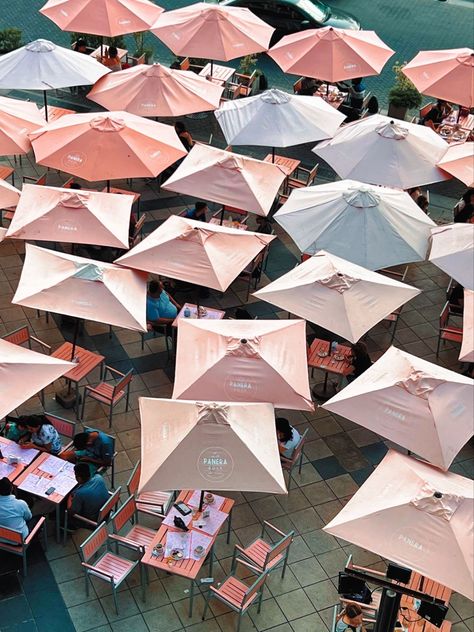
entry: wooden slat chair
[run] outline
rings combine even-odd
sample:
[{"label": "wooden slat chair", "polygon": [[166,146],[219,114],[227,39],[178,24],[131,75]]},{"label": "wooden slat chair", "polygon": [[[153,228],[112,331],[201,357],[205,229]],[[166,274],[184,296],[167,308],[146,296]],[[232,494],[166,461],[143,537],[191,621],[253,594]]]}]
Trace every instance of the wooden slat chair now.
[{"label": "wooden slat chair", "polygon": [[291,192],[292,189],[296,189],[310,186],[314,181],[317,175],[319,167],[319,162],[310,170],[299,166],[296,173],[296,177],[289,177],[287,181],[287,189]]},{"label": "wooden slat chair", "polygon": [[239,280],[247,281],[247,290],[245,303],[248,301],[252,284],[253,282],[253,289],[256,290],[260,281],[263,267],[268,249],[268,245],[261,252],[257,254],[255,258],[239,274],[236,278]]},{"label": "wooden slat chair", "polygon": [[46,172],[37,178],[30,176],[25,176],[27,175],[22,176],[22,182],[25,183],[32,183],[36,185],[43,186],[47,185],[47,172]]},{"label": "wooden slat chair", "polygon": [[151,510],[152,507],[159,510],[158,515],[167,513],[173,501],[175,496],[174,492],[162,491],[138,492],[139,483],[141,472],[141,461],[138,461],[134,467],[127,483],[127,488],[129,495],[134,497],[139,511],[146,509]]},{"label": "wooden slat chair", "polygon": [[61,449],[60,453],[71,449],[73,444],[72,441],[73,438],[76,433],[76,422],[61,417],[51,413],[45,412],[44,414],[49,423],[56,429],[59,434],[65,437],[69,440],[68,444]]},{"label": "wooden slat chair", "polygon": [[302,88],[302,84],[304,77],[300,77],[297,81],[293,83],[293,90],[295,94],[299,92]]},{"label": "wooden slat chair", "polygon": [[[281,577],[284,577],[287,565],[289,552],[291,544],[294,538],[294,530],[287,534],[284,533],[268,522],[264,521],[262,527],[261,536],[253,541],[248,547],[242,547],[237,544],[235,545],[231,568],[232,572],[234,570],[238,559],[237,555],[241,556],[248,562],[258,569],[259,574],[267,571],[270,572],[279,566],[282,566],[282,572]],[[267,531],[279,538],[275,543],[269,542],[264,538]]]},{"label": "wooden slat chair", "polygon": [[[133,375],[133,369],[130,369],[127,373],[123,373],[106,365],[104,375],[104,381],[100,382],[97,386],[92,386],[86,385],[84,389],[81,416],[81,420],[84,421],[84,416],[86,397],[90,397],[95,400],[105,405],[109,406],[109,429],[111,426],[114,407],[124,398],[126,402],[125,411],[127,413],[129,406],[130,385]],[[112,378],[116,380],[112,385],[110,382],[105,381],[107,377],[107,372],[109,372]]]},{"label": "wooden slat chair", "polygon": [[180,63],[180,70],[182,70],[186,71],[190,70],[190,66],[191,66],[189,57],[185,57]]},{"label": "wooden slat chair", "polygon": [[[239,632],[241,623],[242,616],[246,613],[251,605],[258,604],[258,608],[257,612],[260,613],[261,609],[263,594],[263,588],[267,577],[267,573],[260,574],[258,578],[249,586],[235,576],[236,568],[233,573],[223,581],[219,587],[210,586],[208,594],[206,598],[206,602],[202,617],[204,621],[211,598],[216,598],[232,610],[238,614],[238,622],[236,632]],[[258,569],[250,564],[238,558],[236,563],[250,570],[254,573],[259,573]]]},{"label": "wooden slat chair", "polygon": [[[108,583],[111,588],[116,612],[118,615],[117,589],[138,566],[140,570],[140,576],[143,602],[145,600],[145,588],[143,580],[142,568],[139,560],[133,561],[119,556],[110,551],[110,540],[105,523],[102,523],[80,546],[81,564],[85,571],[86,593],[89,597],[89,581],[92,576]],[[99,552],[105,545],[106,549],[105,552],[91,563],[91,560],[96,557]]]},{"label": "wooden slat chair", "polygon": [[21,532],[8,528],[0,526],[0,550],[8,552],[22,557],[23,569],[23,576],[27,577],[27,551],[32,541],[37,535],[41,534],[43,538],[43,544],[45,551],[47,548],[47,535],[45,525],[46,518],[42,516],[25,539]]},{"label": "wooden slat chair", "polygon": [[64,527],[63,544],[66,544],[68,525],[70,518],[81,521],[85,528],[94,529],[103,523],[104,524],[110,520],[113,511],[117,507],[120,500],[121,487],[118,487],[113,493],[109,491],[109,498],[103,505],[100,510],[96,521],[91,520],[79,514],[71,514],[68,509],[65,510],[64,521]]},{"label": "wooden slat chair", "polygon": [[31,334],[29,327],[25,325],[9,333],[2,337],[5,340],[13,344],[21,346],[27,344],[29,349],[32,349],[32,342],[36,343],[41,347],[43,352],[47,353],[49,355],[51,352],[51,346]]},{"label": "wooden slat chair", "polygon": [[132,248],[138,244],[141,241],[143,228],[146,221],[147,215],[146,213],[142,213],[142,214],[136,223],[132,234],[129,239],[130,248]]},{"label": "wooden slat chair", "polygon": [[[362,610],[364,617],[369,617],[369,620],[376,618],[377,612],[380,605],[381,595],[380,591],[373,591],[371,598],[371,602],[367,604],[344,598],[341,594],[339,598],[342,607],[346,607],[347,605],[354,604],[358,605]],[[377,571],[373,569],[360,566],[353,564],[352,554],[349,556],[346,564],[346,568],[350,568],[375,575],[379,576],[382,578],[386,578],[386,574],[380,571]]]},{"label": "wooden slat chair", "polygon": [[146,55],[144,52],[143,54],[137,57],[127,54],[125,58],[125,63],[129,65],[130,66],[134,66],[138,65],[145,64],[146,60]]},{"label": "wooden slat chair", "polygon": [[[97,472],[101,474],[105,474],[108,468],[111,467],[111,486],[113,490],[115,487],[115,459],[117,455],[117,451],[115,449],[116,442],[114,436],[110,435],[106,435],[110,440],[113,447],[113,454],[112,459],[110,464],[101,466],[98,468]],[[87,426],[83,426],[83,431],[92,430],[96,430]]]},{"label": "wooden slat chair", "polygon": [[441,341],[448,341],[462,344],[463,332],[462,327],[449,326],[449,318],[454,315],[458,317],[458,314],[453,314],[450,308],[449,302],[446,302],[440,315],[439,324],[439,331],[436,355],[438,358],[440,349]]},{"label": "wooden slat chair", "polygon": [[[132,495],[111,517],[111,521],[113,533],[110,535],[110,539],[115,543],[117,554],[118,552],[118,547],[122,546],[140,553],[143,555],[150,546],[153,540],[156,535],[157,531],[139,524],[138,519],[139,512],[165,519],[165,516],[145,509],[138,509],[135,499]],[[128,527],[122,534],[119,533]]]},{"label": "wooden slat chair", "polygon": [[294,449],[291,459],[287,459],[281,455],[280,457],[282,462],[282,469],[288,472],[289,476],[288,481],[288,490],[290,492],[293,475],[293,471],[297,466],[299,475],[301,475],[302,464],[303,454],[303,450],[306,439],[307,434],[309,429],[306,429],[304,433],[301,435],[300,440]]}]

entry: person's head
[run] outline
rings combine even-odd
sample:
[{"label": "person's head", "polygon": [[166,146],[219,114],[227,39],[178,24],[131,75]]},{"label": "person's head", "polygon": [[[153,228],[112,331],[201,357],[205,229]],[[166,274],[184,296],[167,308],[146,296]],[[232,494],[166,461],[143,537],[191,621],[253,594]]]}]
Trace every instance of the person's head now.
[{"label": "person's head", "polygon": [[151,297],[155,298],[159,298],[160,295],[163,290],[163,284],[159,281],[152,280],[149,284],[148,288],[148,292]]},{"label": "person's head", "polygon": [[187,131],[185,124],[181,121],[176,121],[174,125],[175,131],[176,131],[178,135]]},{"label": "person's head", "polygon": [[418,197],[421,195],[421,191],[418,187],[415,187],[407,189],[408,194],[411,196],[414,201],[417,201]]},{"label": "person's head", "polygon": [[116,58],[118,55],[118,51],[116,47],[114,46],[109,46],[108,50],[108,54],[109,58]]},{"label": "person's head", "polygon": [[78,190],[82,189],[82,185],[81,184],[76,182],[72,182],[69,186],[70,189]]},{"label": "person's head", "polygon": [[278,438],[281,442],[285,443],[292,440],[293,436],[293,431],[291,426],[289,422],[286,418],[276,418],[276,429]]},{"label": "person's head", "polygon": [[199,216],[205,215],[206,209],[207,209],[207,205],[205,202],[199,201],[201,202],[196,202],[195,207],[196,211],[196,215]]},{"label": "person's head", "polygon": [[89,465],[84,462],[78,462],[74,467],[74,472],[76,480],[80,484],[86,483],[91,477]]},{"label": "person's head", "polygon": [[351,82],[354,87],[362,83],[362,78],[355,78],[354,80],[353,78]]},{"label": "person's head", "polygon": [[80,39],[77,40],[75,47],[75,51],[78,52],[86,52],[87,48],[87,43],[85,39],[80,38]]},{"label": "person's head", "polygon": [[379,110],[379,105],[377,97],[374,95],[372,95],[369,100],[367,104],[367,110],[368,114],[377,114]]},{"label": "person's head", "polygon": [[256,216],[256,222],[259,227],[264,226],[266,226],[269,222],[268,218],[264,216]]},{"label": "person's head", "polygon": [[8,496],[12,494],[13,486],[11,482],[7,477],[4,477],[0,479],[0,496]]},{"label": "person's head", "polygon": [[463,194],[462,198],[465,203],[465,204],[469,204],[474,206],[474,189],[470,188]]},{"label": "person's head", "polygon": [[346,618],[349,619],[350,625],[361,625],[363,621],[362,609],[359,605],[355,604],[350,604],[346,606],[345,611]]},{"label": "person's head", "polygon": [[73,439],[73,444],[75,449],[77,450],[81,450],[85,449],[88,444],[90,437],[90,433],[84,432],[80,432],[75,435]]},{"label": "person's head", "polygon": [[363,357],[367,357],[369,356],[367,347],[365,343],[361,341],[358,342],[351,345],[352,355],[355,357],[359,358]]},{"label": "person's head", "polygon": [[428,198],[424,195],[419,195],[416,201],[417,205],[426,213],[428,209],[429,203]]},{"label": "person's head", "polygon": [[35,433],[40,430],[42,425],[48,423],[44,416],[40,415],[30,415],[25,418],[23,423],[27,430],[31,433]]}]

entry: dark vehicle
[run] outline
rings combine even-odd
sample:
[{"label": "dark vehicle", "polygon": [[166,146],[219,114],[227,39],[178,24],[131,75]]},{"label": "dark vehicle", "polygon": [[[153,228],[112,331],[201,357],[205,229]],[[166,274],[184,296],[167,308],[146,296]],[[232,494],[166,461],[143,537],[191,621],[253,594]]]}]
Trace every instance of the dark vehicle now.
[{"label": "dark vehicle", "polygon": [[356,18],[350,14],[341,10],[336,10],[330,7],[320,0],[223,0],[221,4],[230,6],[245,7],[249,9],[260,18],[275,28],[276,31],[272,38],[272,45],[285,35],[311,29],[325,27],[331,27],[358,30],[362,27]]}]

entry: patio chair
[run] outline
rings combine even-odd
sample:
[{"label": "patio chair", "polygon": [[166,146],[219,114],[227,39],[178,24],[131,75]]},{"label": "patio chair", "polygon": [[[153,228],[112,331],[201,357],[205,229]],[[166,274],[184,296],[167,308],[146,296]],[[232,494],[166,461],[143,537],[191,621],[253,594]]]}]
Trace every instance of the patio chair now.
[{"label": "patio chair", "polygon": [[446,302],[440,315],[439,324],[439,331],[436,355],[438,358],[440,349],[441,341],[448,341],[462,344],[463,332],[462,327],[449,326],[449,320],[450,316],[459,316],[459,314],[451,311],[449,302]]},{"label": "patio chair", "polygon": [[[115,441],[115,437],[111,435],[104,433],[108,437],[112,444],[113,448],[113,455],[110,464],[100,466],[96,473],[105,474],[108,468],[111,467],[111,488],[114,489],[115,487],[114,483],[115,481],[115,459],[117,455],[117,451],[115,449],[116,442]],[[93,428],[83,425],[83,431],[91,430],[95,430]]]},{"label": "patio chair", "polygon": [[302,167],[298,167],[296,171],[296,177],[289,177],[286,184],[286,188],[291,192],[292,189],[307,187],[314,183],[319,167],[319,162],[310,170]]},{"label": "patio chair", "polygon": [[134,57],[134,56],[127,54],[126,53],[125,59],[125,63],[129,65],[130,66],[134,66],[144,64],[146,63],[146,53],[143,53],[142,55]]},{"label": "patio chair", "polygon": [[32,349],[32,342],[36,343],[41,347],[43,352],[47,353],[49,355],[51,352],[51,346],[47,344],[47,343],[32,335],[31,334],[29,327],[25,325],[3,336],[2,339],[14,344],[21,346],[27,344],[29,349]]},{"label": "patio chair", "polygon": [[142,233],[145,222],[147,217],[146,213],[142,213],[140,217],[136,222],[133,232],[129,239],[130,248],[132,248],[138,244],[142,239]]},{"label": "patio chair", "polygon": [[[381,599],[381,593],[378,591],[372,591],[370,603],[364,603],[353,600],[342,595],[339,596],[341,606],[344,607],[351,604],[360,606],[362,610],[364,619],[367,621],[376,618]],[[386,578],[386,574],[383,572],[353,564],[353,559],[352,554],[350,554],[346,563],[345,568],[347,568],[380,576],[382,578]]]},{"label": "patio chair", "polygon": [[256,290],[260,281],[263,267],[266,257],[268,254],[268,244],[240,273],[237,277],[238,280],[243,280],[247,281],[247,290],[245,303],[248,301],[251,287],[253,281],[253,289]]},{"label": "patio chair", "polygon": [[[282,566],[282,572],[281,577],[284,577],[287,565],[290,547],[294,537],[294,530],[287,534],[284,533],[268,522],[264,521],[262,527],[261,535],[248,546],[244,548],[237,544],[235,545],[231,568],[233,572],[238,559],[237,555],[241,556],[248,562],[258,569],[259,574],[267,571],[270,572],[279,566]],[[279,539],[274,543],[264,539],[268,530],[270,536],[275,536]]]},{"label": "patio chair", "polygon": [[[81,564],[85,571],[86,593],[89,597],[89,581],[91,576],[104,581],[110,585],[112,592],[116,612],[118,615],[117,589],[130,575],[138,566],[140,570],[140,576],[142,591],[142,598],[145,602],[145,589],[143,578],[142,567],[139,560],[133,561],[115,554],[110,551],[110,540],[105,523],[102,523],[80,546]],[[91,564],[91,560],[96,557],[99,552],[105,546],[106,550],[97,560],[96,558]]]},{"label": "patio chair", "polygon": [[38,178],[30,176],[23,175],[22,177],[22,181],[23,183],[27,183],[29,182],[39,186],[45,186],[47,183],[47,172],[45,172],[45,173],[38,177]]},{"label": "patio chair", "polygon": [[44,414],[49,423],[56,429],[59,434],[67,438],[69,441],[67,445],[61,448],[60,454],[72,448],[72,440],[76,432],[76,422],[61,417],[51,413],[45,412]]},{"label": "patio chair", "polygon": [[155,514],[156,512],[151,509],[152,507],[158,509],[160,514],[166,514],[175,498],[175,493],[167,491],[157,491],[143,492],[139,493],[138,489],[141,472],[141,461],[138,461],[134,467],[127,483],[127,488],[129,495],[134,497],[137,504],[137,508],[140,512],[143,509],[147,509]]},{"label": "patio chair", "polygon": [[[110,540],[115,543],[115,550],[117,554],[119,545],[137,552],[144,554],[146,549],[150,546],[153,540],[156,535],[157,531],[144,526],[138,523],[138,517],[139,513],[143,513],[161,518],[165,518],[165,516],[145,509],[139,509],[132,495],[111,517],[111,521],[113,533],[110,536]],[[128,523],[128,529],[121,536],[120,533]]]},{"label": "patio chair", "polygon": [[[263,594],[263,589],[267,576],[266,572],[259,575],[257,579],[249,586],[234,575],[237,568],[221,584],[218,588],[210,585],[202,618],[204,620],[208,609],[210,598],[216,598],[232,610],[238,614],[238,620],[236,632],[239,632],[241,623],[242,616],[246,613],[251,605],[258,604],[257,612],[260,613],[261,609]],[[237,559],[237,564],[241,565],[255,573],[259,573],[258,569],[250,564],[241,559]]]},{"label": "patio chair", "polygon": [[95,529],[102,523],[104,524],[110,520],[113,511],[117,506],[120,500],[121,487],[119,487],[113,492],[109,492],[109,498],[102,506],[100,510],[96,522],[79,514],[71,514],[68,509],[65,510],[63,532],[64,530],[63,540],[63,544],[66,545],[68,524],[71,518],[82,523],[83,523],[84,528]]},{"label": "patio chair", "polygon": [[[104,380],[94,387],[87,385],[84,388],[81,415],[81,421],[84,421],[85,403],[88,396],[97,401],[109,407],[109,429],[111,426],[114,407],[124,398],[126,403],[125,408],[126,413],[129,407],[130,384],[133,376],[133,369],[130,369],[127,373],[123,373],[109,366],[105,366],[104,376]],[[105,381],[107,377],[107,372],[109,372],[112,378],[116,380],[114,384]]]},{"label": "patio chair", "polygon": [[293,470],[298,466],[298,472],[301,476],[302,463],[303,455],[303,449],[308,431],[307,428],[303,434],[302,434],[298,443],[295,447],[291,458],[288,459],[282,456],[280,457],[282,462],[282,469],[288,472],[289,476],[288,481],[288,490],[290,492],[293,475]]},{"label": "patio chair", "polygon": [[0,526],[0,551],[5,551],[22,557],[23,569],[23,576],[27,577],[27,552],[30,545],[33,540],[37,535],[41,534],[43,538],[43,544],[45,551],[47,548],[47,535],[45,525],[46,518],[42,516],[25,539],[21,532],[5,527]]}]

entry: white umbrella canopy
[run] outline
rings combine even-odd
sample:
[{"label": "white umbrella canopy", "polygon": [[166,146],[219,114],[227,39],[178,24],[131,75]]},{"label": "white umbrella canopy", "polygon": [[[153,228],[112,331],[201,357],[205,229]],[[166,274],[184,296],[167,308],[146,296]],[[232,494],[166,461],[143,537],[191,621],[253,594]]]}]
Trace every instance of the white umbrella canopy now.
[{"label": "white umbrella canopy", "polygon": [[372,327],[401,305],[420,293],[418,289],[366,269],[323,251],[322,251],[260,290],[254,293],[255,296],[323,327],[354,343]]},{"label": "white umbrella canopy", "polygon": [[377,114],[346,125],[338,131],[332,139],[321,142],[312,151],[322,158],[343,178],[349,178],[380,185],[405,189],[450,179],[451,176],[436,165],[448,149],[448,145],[438,134],[428,127],[393,119]]},{"label": "white umbrella canopy", "polygon": [[426,258],[431,231],[435,224],[405,192],[385,187],[372,186],[353,180],[343,180],[335,182],[298,189],[291,194],[288,200],[275,215],[275,219],[293,239],[301,251],[310,254],[324,250],[371,270],[422,260]]},{"label": "white umbrella canopy", "polygon": [[139,403],[141,426],[141,473],[139,491],[151,491],[163,489],[190,489],[236,491],[257,491],[282,494],[287,492],[282,472],[276,436],[274,409],[270,403],[248,403],[172,400],[141,397]]},{"label": "white umbrella canopy", "polygon": [[474,290],[474,225],[466,223],[458,223],[454,224],[437,227],[432,230],[429,260],[459,283],[465,288],[470,290]]},{"label": "white umbrella canopy", "polygon": [[258,95],[226,102],[214,113],[229,145],[266,145],[274,147],[285,147],[332,137],[345,119],[345,115],[339,112],[319,97],[293,95],[277,89],[270,89]]},{"label": "white umbrella canopy", "polygon": [[322,406],[327,409],[377,433],[427,460],[434,465],[444,470],[448,469],[458,452],[473,435],[474,431],[472,422],[474,410],[474,381],[470,378],[419,358],[392,346],[381,358],[361,375]]}]

